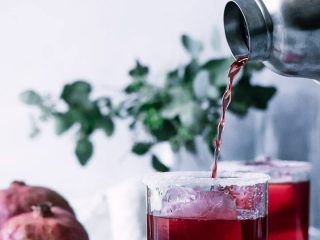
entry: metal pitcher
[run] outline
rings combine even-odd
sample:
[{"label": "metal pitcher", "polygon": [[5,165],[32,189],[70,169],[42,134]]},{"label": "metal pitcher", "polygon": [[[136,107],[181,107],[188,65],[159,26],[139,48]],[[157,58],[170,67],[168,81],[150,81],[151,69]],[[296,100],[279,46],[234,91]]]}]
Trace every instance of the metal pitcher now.
[{"label": "metal pitcher", "polygon": [[225,31],[227,40],[232,52],[235,57],[247,56],[250,61],[263,61],[265,65],[274,71],[282,75],[291,76],[302,77],[320,80],[320,0],[234,0],[227,3],[224,15]]}]

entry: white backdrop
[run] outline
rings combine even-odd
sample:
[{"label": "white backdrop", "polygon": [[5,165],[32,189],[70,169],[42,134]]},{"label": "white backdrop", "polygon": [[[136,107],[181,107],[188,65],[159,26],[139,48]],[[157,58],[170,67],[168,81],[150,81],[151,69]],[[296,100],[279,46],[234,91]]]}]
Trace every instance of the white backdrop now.
[{"label": "white backdrop", "polygon": [[[134,1],[124,0],[60,0],[54,1],[32,0],[27,1],[17,0],[2,0],[0,4],[0,78],[2,84],[0,98],[1,117],[0,122],[1,132],[0,143],[0,187],[5,186],[13,179],[22,179],[30,182],[54,187],[69,197],[74,197],[89,194],[116,182],[127,176],[143,174],[149,171],[148,159],[136,158],[126,153],[130,149],[131,141],[125,125],[117,129],[116,136],[111,140],[106,139],[101,132],[94,137],[96,148],[94,157],[86,169],[79,166],[73,153],[74,142],[72,133],[61,138],[54,135],[52,124],[44,128],[41,136],[35,140],[30,140],[28,136],[30,129],[30,109],[22,104],[18,99],[18,94],[25,89],[32,88],[44,93],[53,93],[58,95],[63,84],[78,79],[90,80],[97,88],[97,94],[108,93],[106,89],[119,89],[128,81],[127,72],[137,58],[150,65],[156,76],[163,70],[187,59],[184,51],[180,48],[179,36],[185,32],[197,38],[209,41],[214,25],[222,30],[222,13],[224,1],[168,0],[158,1],[138,0]],[[222,40],[223,49],[228,52],[226,45]]]}]

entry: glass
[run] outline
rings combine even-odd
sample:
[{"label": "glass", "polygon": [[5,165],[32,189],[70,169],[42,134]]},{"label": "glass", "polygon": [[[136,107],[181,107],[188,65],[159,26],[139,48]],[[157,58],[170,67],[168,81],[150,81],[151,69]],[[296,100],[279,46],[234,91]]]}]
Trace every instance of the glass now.
[{"label": "glass", "polygon": [[210,239],[229,240],[267,240],[267,193],[269,176],[262,173],[239,173],[224,171],[220,171],[216,179],[211,178],[211,172],[186,172],[156,173],[145,178],[144,182],[147,186],[147,240],[206,240]]},{"label": "glass", "polygon": [[262,172],[270,175],[271,179],[269,183],[269,195],[268,218],[269,240],[281,240],[285,239],[296,240],[307,240],[308,238],[310,199],[310,178],[311,164],[304,162],[272,160],[265,160],[261,161],[241,162],[220,162],[220,169],[224,169],[235,170],[245,172],[249,171],[258,172]]}]

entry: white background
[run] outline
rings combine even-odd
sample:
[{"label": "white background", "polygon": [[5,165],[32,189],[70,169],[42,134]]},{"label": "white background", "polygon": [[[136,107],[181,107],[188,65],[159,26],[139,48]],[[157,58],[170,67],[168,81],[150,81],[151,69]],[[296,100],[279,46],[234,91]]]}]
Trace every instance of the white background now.
[{"label": "white background", "polygon": [[[90,80],[95,87],[96,94],[112,94],[130,80],[126,74],[134,64],[136,58],[150,65],[154,75],[160,75],[165,70],[188,59],[180,45],[179,38],[182,33],[186,32],[199,39],[209,42],[214,25],[222,29],[222,19],[223,1],[198,1],[194,0],[156,1],[138,0],[134,1],[116,0],[61,0],[53,1],[33,0],[29,1],[15,0],[2,0],[0,4],[0,78],[2,84],[0,98],[1,117],[0,122],[1,131],[0,146],[0,185],[5,186],[13,179],[20,179],[53,187],[68,196],[79,196],[90,193],[114,183],[127,176],[146,173],[149,168],[148,159],[136,158],[127,153],[131,146],[131,140],[125,124],[117,129],[115,137],[110,140],[105,138],[102,132],[93,137],[96,147],[93,159],[86,168],[80,167],[73,153],[74,139],[72,133],[62,137],[55,137],[52,124],[47,124],[41,136],[34,140],[29,139],[30,125],[30,109],[22,104],[18,98],[19,93],[26,89],[32,88],[44,93],[52,93],[55,97],[59,94],[63,84],[78,79]],[[223,41],[225,51],[229,51]]]}]

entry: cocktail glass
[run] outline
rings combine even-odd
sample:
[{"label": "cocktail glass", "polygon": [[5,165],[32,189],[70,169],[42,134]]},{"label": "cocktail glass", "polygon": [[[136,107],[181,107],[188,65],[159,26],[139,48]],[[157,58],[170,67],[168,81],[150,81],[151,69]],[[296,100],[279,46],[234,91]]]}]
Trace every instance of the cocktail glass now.
[{"label": "cocktail glass", "polygon": [[242,172],[262,172],[268,174],[271,178],[269,184],[269,197],[268,216],[269,240],[308,240],[309,216],[310,188],[310,178],[311,164],[304,162],[290,161],[272,160],[268,159],[264,160],[243,162],[221,162],[219,166],[221,170],[227,169],[232,170],[236,170]]},{"label": "cocktail glass", "polygon": [[147,240],[207,240],[211,239],[226,240],[267,240],[267,193],[269,176],[262,173],[238,173],[226,171],[220,171],[217,178],[213,179],[210,172],[184,172],[158,173],[145,177],[144,182],[147,186]]}]

